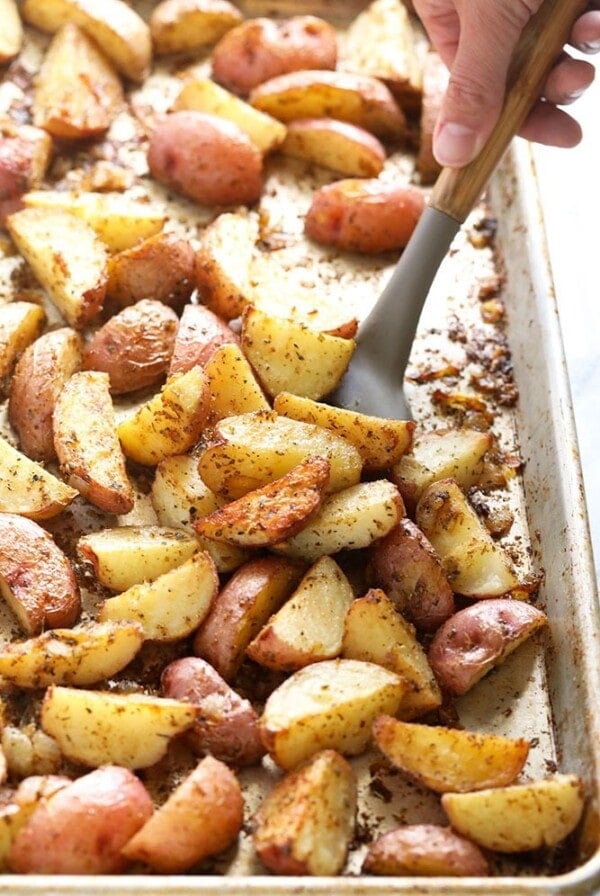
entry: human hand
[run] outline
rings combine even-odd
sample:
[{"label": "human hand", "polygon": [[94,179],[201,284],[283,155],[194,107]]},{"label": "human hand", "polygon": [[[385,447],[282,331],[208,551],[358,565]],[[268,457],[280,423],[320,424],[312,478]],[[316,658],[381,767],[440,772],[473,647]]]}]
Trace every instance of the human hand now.
[{"label": "human hand", "polygon": [[[501,110],[509,62],[523,28],[542,4],[542,0],[414,0],[414,6],[422,21],[432,42],[450,71],[450,78],[434,135],[433,151],[439,163],[445,166],[462,167],[476,156],[488,138]],[[580,125],[561,107],[576,100],[593,81],[595,69],[588,61],[573,58],[564,52],[547,79],[542,97],[535,105],[519,134],[535,142],[564,147],[575,146],[581,139]],[[573,25],[570,44],[585,53],[600,52],[600,2],[590,4]]]}]

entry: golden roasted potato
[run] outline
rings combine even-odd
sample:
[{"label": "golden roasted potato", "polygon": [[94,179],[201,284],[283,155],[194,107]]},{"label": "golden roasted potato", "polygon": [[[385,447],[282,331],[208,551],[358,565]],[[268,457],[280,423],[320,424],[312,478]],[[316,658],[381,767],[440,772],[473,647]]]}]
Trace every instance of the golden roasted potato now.
[{"label": "golden roasted potato", "polygon": [[202,233],[200,244],[196,257],[196,280],[201,301],[218,315],[226,320],[237,318],[249,302],[249,268],[254,248],[259,236],[258,219],[254,214],[235,211],[219,215]]},{"label": "golden roasted potato", "polygon": [[428,660],[443,691],[456,695],[464,694],[492,669],[501,663],[526,640],[547,623],[547,617],[542,611],[523,601],[509,598],[498,598],[478,602],[463,609],[452,615],[436,632],[428,650]]},{"label": "golden roasted potato", "polygon": [[[40,184],[50,163],[53,150],[53,142],[51,136],[43,130],[30,125],[16,125],[8,121],[1,121],[0,129],[0,222],[3,226],[7,217],[22,207],[23,194]],[[7,0],[10,4],[14,0]]]},{"label": "golden roasted potato", "polygon": [[269,870],[276,874],[330,876],[339,874],[343,869],[354,832],[357,807],[357,786],[352,766],[335,750],[322,750],[309,759],[304,765],[288,774],[279,781],[263,801],[254,817],[253,844],[260,859]]},{"label": "golden roasted potato", "polygon": [[242,23],[227,33],[214,48],[212,56],[212,74],[217,81],[239,94],[248,94],[254,87],[276,76],[305,69],[335,69],[337,58],[337,35],[332,25],[320,18],[309,15],[299,15],[284,19],[260,17]]},{"label": "golden roasted potato", "polygon": [[105,372],[109,378],[111,395],[122,394],[155,385],[165,377],[172,357],[178,326],[178,318],[173,310],[161,302],[149,299],[143,299],[113,316],[93,334],[84,349],[82,363],[84,369]]},{"label": "golden roasted potato", "polygon": [[[241,339],[244,352],[268,395],[273,397],[282,391],[291,391],[301,396],[317,400],[334,391],[346,371],[354,350],[354,341],[323,333],[319,333],[301,324],[288,320],[271,316],[254,307],[247,307],[243,313]],[[312,363],[305,363],[309,357]]]},{"label": "golden roasted potato", "polygon": [[0,0],[0,21],[2,21],[2,29],[0,32],[0,64],[3,65],[12,60],[20,51],[23,40],[23,30],[18,8],[15,0]]},{"label": "golden roasted potato", "polygon": [[585,796],[583,782],[575,775],[557,774],[548,778],[502,788],[492,788],[471,793],[448,793],[442,795],[441,802],[453,828],[483,848],[505,853],[523,852],[555,846],[567,837],[577,825],[583,812]]},{"label": "golden roasted potato", "polygon": [[152,799],[141,781],[130,771],[112,764],[88,773],[67,784],[38,802],[29,818],[16,836],[9,853],[8,863],[12,871],[24,874],[112,874],[125,871],[128,863],[121,852],[124,846],[153,813]]},{"label": "golden roasted potato", "polygon": [[220,591],[208,616],[200,627],[194,639],[194,653],[209,662],[226,681],[232,681],[241,665],[248,645],[273,613],[277,611],[293,591],[302,577],[303,567],[292,561],[271,555],[251,560],[236,570]]},{"label": "golden roasted potato", "polygon": [[429,664],[424,649],[416,637],[414,627],[401,616],[385,593],[373,588],[366,595],[353,601],[346,614],[343,627],[342,657],[376,663],[403,677],[407,686],[396,714],[403,719],[417,718],[439,707],[442,702],[441,691]]},{"label": "golden roasted potato", "polygon": [[56,400],[53,415],[54,444],[61,471],[71,486],[76,489],[91,503],[108,513],[125,514],[133,508],[134,500],[133,488],[127,474],[124,457],[118,440],[114,411],[110,395],[108,373],[89,370],[74,373],[63,387]]},{"label": "golden roasted potato", "polygon": [[354,598],[350,583],[336,562],[330,557],[323,557],[308,570],[295,590],[279,610],[275,612],[247,647],[246,653],[253,660],[266,667],[281,671],[294,671],[313,662],[336,658],[341,653],[345,619]]},{"label": "golden roasted potato", "polygon": [[158,873],[179,873],[189,869],[203,859],[223,851],[234,843],[242,829],[244,803],[240,785],[234,773],[223,763],[211,756],[206,756],[172,792],[167,799],[122,849],[125,858],[144,863]]},{"label": "golden roasted potato", "polygon": [[52,417],[57,398],[66,381],[81,368],[83,341],[81,335],[71,328],[66,327],[46,332],[25,349],[16,363],[11,381],[8,409],[9,420],[18,435],[20,445],[24,453],[34,460],[49,462],[56,458]]},{"label": "golden roasted potato", "polygon": [[65,210],[48,208],[25,208],[10,215],[6,225],[12,238],[37,278],[69,325],[80,329],[95,320],[100,312],[105,297],[107,278],[107,250],[91,228],[77,216]]},{"label": "golden roasted potato", "polygon": [[189,702],[199,708],[199,716],[185,735],[187,742],[197,754],[209,753],[217,759],[235,766],[254,765],[260,761],[265,752],[258,732],[258,716],[251,703],[232,689],[211,665],[199,657],[183,657],[172,662],[161,672],[161,686],[163,694],[170,698]]},{"label": "golden roasted potato", "polygon": [[195,253],[189,241],[169,232],[160,231],[109,258],[108,269],[107,298],[111,305],[121,308],[149,298],[169,306],[178,311],[186,305],[195,287]]},{"label": "golden roasted potato", "polygon": [[410,448],[415,422],[380,418],[314,401],[291,392],[284,391],[274,397],[273,408],[278,414],[297,420],[323,427],[342,437],[355,446],[363,458],[364,472],[374,472],[387,470]]},{"label": "golden roasted potato", "polygon": [[376,744],[395,766],[425,786],[439,793],[454,792],[462,793],[494,787],[502,787],[512,784],[521,772],[529,753],[530,741],[490,734],[400,721],[390,716],[381,716],[373,723],[373,736]]},{"label": "golden roasted potato", "polygon": [[81,607],[79,587],[70,561],[53,539],[38,523],[13,513],[0,513],[0,593],[16,617],[21,626],[28,635],[37,635],[46,628],[52,629],[72,626],[78,618]]},{"label": "golden roasted potato", "polygon": [[107,621],[91,622],[79,627],[46,631],[36,637],[23,642],[13,642],[0,648],[0,676],[11,684],[24,688],[44,688],[52,684],[86,687],[111,677],[128,665],[142,646],[144,636],[141,627],[136,621],[126,621],[120,622]]},{"label": "golden roasted potato", "polygon": [[219,317],[205,305],[188,303],[182,310],[170,364],[169,369],[169,374],[185,372],[197,364],[205,367],[214,353],[222,346],[231,344],[239,345],[239,337],[223,319]]},{"label": "golden roasted potato", "polygon": [[73,22],[94,39],[120,72],[133,81],[140,82],[149,74],[152,50],[149,26],[124,0],[103,0],[101,5],[85,0],[23,0],[22,14],[25,21],[45,32],[56,33],[66,22]]},{"label": "golden roasted potato", "polygon": [[233,122],[212,114],[186,110],[169,113],[158,122],[149,137],[148,162],[151,173],[157,180],[194,201],[206,205],[221,205],[254,204],[262,193],[262,154],[242,129]]},{"label": "golden roasted potato", "polygon": [[375,136],[357,125],[331,118],[314,118],[297,119],[288,123],[286,136],[279,150],[285,155],[325,167],[349,177],[375,177],[382,171],[386,157],[385,148]]},{"label": "golden roasted potato", "polygon": [[419,188],[375,179],[349,178],[324,185],[315,192],[305,219],[305,234],[317,243],[348,251],[370,254],[401,250],[407,244],[425,207],[424,195]]},{"label": "golden roasted potato", "polygon": [[139,583],[153,580],[189,559],[199,547],[195,538],[179,529],[157,526],[123,526],[95,531],[82,536],[78,540],[77,551],[81,559],[91,564],[95,577],[106,588],[120,593]]},{"label": "golden roasted potato", "polygon": [[63,755],[78,764],[94,767],[113,764],[132,769],[149,767],[165,756],[170,739],[186,730],[193,723],[198,711],[188,703],[135,692],[122,694],[98,690],[89,690],[51,685],[46,691],[41,708],[41,721],[43,730],[55,739]]},{"label": "golden roasted potato", "polygon": [[268,410],[234,416],[220,420],[214,428],[213,441],[200,457],[199,468],[201,477],[216,494],[229,499],[240,497],[253,489],[261,487],[279,478],[309,456],[321,456],[330,462],[329,490],[333,492],[355,484],[359,481],[363,463],[357,450],[342,438],[321,427],[288,419]]},{"label": "golden roasted potato", "polygon": [[330,464],[325,458],[317,456],[306,459],[276,480],[241,497],[235,501],[218,508],[208,515],[195,521],[194,528],[199,535],[245,548],[267,547],[295,534],[317,513],[323,502],[329,479]]},{"label": "golden roasted potato", "polygon": [[239,10],[228,0],[162,0],[152,10],[149,20],[153,46],[156,54],[185,53],[199,50],[218,41],[226,32],[241,22],[243,17]]},{"label": "golden roasted potato", "polygon": [[489,864],[484,854],[474,843],[454,832],[451,828],[432,824],[413,824],[403,826],[379,835],[370,845],[361,868],[365,873],[388,876],[415,876],[480,877],[487,876],[489,872]]},{"label": "golden roasted potato", "polygon": [[209,423],[213,424],[224,418],[260,411],[271,411],[270,405],[241,347],[235,343],[228,343],[219,347],[207,361],[204,369],[207,377],[210,395]]},{"label": "golden roasted potato", "polygon": [[442,101],[447,88],[449,73],[448,69],[437,52],[430,50],[425,57],[422,76],[423,91],[419,133],[419,144],[416,162],[416,167],[420,177],[420,182],[425,185],[434,184],[442,168],[433,155],[433,134],[440,110]]},{"label": "golden roasted potato", "polygon": [[185,80],[182,88],[173,105],[173,111],[190,110],[213,114],[234,122],[246,133],[261,152],[265,154],[278,147],[284,141],[287,130],[283,123],[255,108],[211,79],[198,74],[191,74]]},{"label": "golden roasted potato", "polygon": [[383,713],[395,714],[406,686],[403,679],[381,666],[366,662],[348,659],[334,659],[310,664],[294,673],[273,691],[268,698],[260,719],[261,736],[270,756],[277,765],[286,770],[293,769],[323,748],[331,748],[345,755],[356,755],[364,751],[371,739],[371,727],[375,718]]},{"label": "golden roasted potato", "polygon": [[406,121],[403,113],[386,86],[376,78],[342,71],[304,70],[281,75],[263,82],[250,93],[250,101],[255,107],[286,123],[298,119],[327,117],[345,121],[363,128],[379,137],[397,141],[405,137]]},{"label": "golden roasted potato", "polygon": [[107,131],[124,101],[123,89],[119,76],[93,39],[71,22],[67,22],[56,32],[44,57],[35,88],[33,110],[33,123],[58,139],[75,140],[95,138]]},{"label": "golden roasted potato", "polygon": [[140,627],[144,639],[160,642],[181,640],[194,632],[207,615],[218,591],[219,582],[213,561],[204,551],[198,551],[180,565],[168,570],[152,580],[133,585],[121,594],[103,601],[100,605],[97,617],[99,621],[130,621]]},{"label": "golden roasted potato", "polygon": [[77,490],[62,481],[41,465],[20,452],[0,436],[0,512],[13,512],[33,520],[40,521],[52,518],[63,511],[74,499],[78,494]]},{"label": "golden roasted potato", "polygon": [[26,301],[15,301],[0,305],[0,382],[9,376],[17,360],[26,348],[40,336],[46,322],[46,316],[42,307],[34,303]]}]

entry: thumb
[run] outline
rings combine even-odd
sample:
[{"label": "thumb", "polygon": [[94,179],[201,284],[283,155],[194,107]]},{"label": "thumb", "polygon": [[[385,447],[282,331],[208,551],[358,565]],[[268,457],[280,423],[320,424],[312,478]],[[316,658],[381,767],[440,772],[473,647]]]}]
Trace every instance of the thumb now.
[{"label": "thumb", "polygon": [[452,63],[448,85],[434,133],[433,148],[436,159],[442,166],[462,167],[476,157],[489,136],[499,116],[503,102],[508,66],[523,27],[541,2],[517,3],[479,3],[471,1],[462,5],[460,37],[455,57]]}]

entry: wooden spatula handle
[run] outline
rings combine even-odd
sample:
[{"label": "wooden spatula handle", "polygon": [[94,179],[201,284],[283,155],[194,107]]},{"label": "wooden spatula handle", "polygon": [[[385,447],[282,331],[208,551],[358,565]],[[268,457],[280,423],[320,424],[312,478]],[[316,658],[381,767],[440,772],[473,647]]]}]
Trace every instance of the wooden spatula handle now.
[{"label": "wooden spatula handle", "polygon": [[585,0],[545,0],[538,12],[534,15],[524,30],[516,49],[509,69],[504,106],[499,121],[483,149],[475,160],[461,169],[444,168],[440,174],[432,192],[430,204],[460,222],[464,221],[479,198],[490,176],[513,137],[520,128],[541,91],[546,78],[568,39],[574,21],[587,5]]}]

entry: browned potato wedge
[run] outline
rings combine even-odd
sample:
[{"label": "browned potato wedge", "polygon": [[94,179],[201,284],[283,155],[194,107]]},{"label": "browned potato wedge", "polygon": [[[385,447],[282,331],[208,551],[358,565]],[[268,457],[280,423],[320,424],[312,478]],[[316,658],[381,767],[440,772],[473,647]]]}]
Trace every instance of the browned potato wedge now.
[{"label": "browned potato wedge", "polygon": [[518,588],[519,580],[508,555],[499,543],[494,540],[454,479],[442,479],[427,487],[421,495],[415,513],[415,521],[428,539],[439,556],[449,582],[454,592],[474,598],[498,597]]},{"label": "browned potato wedge", "polygon": [[400,140],[405,136],[406,124],[404,115],[386,86],[375,78],[343,71],[303,70],[274,77],[254,89],[250,95],[250,104],[282,121],[287,122],[298,119],[327,117],[349,122],[363,128],[381,138]]},{"label": "browned potato wedge", "polygon": [[97,44],[74,24],[68,21],[54,36],[44,58],[35,88],[33,110],[33,123],[57,138],[75,140],[95,138],[107,131],[124,100],[121,82],[116,72]]},{"label": "browned potato wedge", "polygon": [[186,53],[201,49],[216,42],[230,29],[242,21],[242,14],[234,5],[226,0],[162,0],[153,9],[150,16],[149,23],[155,54]]},{"label": "browned potato wedge", "polygon": [[21,48],[23,40],[23,30],[18,8],[16,4],[15,0],[0,0],[0,21],[2,21],[2,29],[0,33],[0,64],[4,65],[16,56],[17,56]]},{"label": "browned potato wedge", "polygon": [[420,188],[374,179],[350,178],[327,184],[315,192],[305,219],[305,231],[307,236],[316,242],[348,251],[372,254],[402,249],[408,242],[425,207],[425,200]]},{"label": "browned potato wedge", "polygon": [[40,336],[46,321],[46,316],[41,306],[28,301],[12,301],[0,306],[0,381],[9,376],[18,358],[28,346]]},{"label": "browned potato wedge", "polygon": [[262,193],[262,154],[243,130],[233,122],[215,115],[190,110],[171,113],[159,120],[150,136],[148,162],[151,174],[168,187],[199,203],[208,205],[254,204]]},{"label": "browned potato wedge", "polygon": [[443,807],[454,829],[484,848],[507,853],[524,852],[557,845],[573,831],[582,816],[585,797],[583,782],[575,775],[557,774],[549,778],[502,788],[494,788],[465,794],[451,793],[443,794],[441,799]]},{"label": "browned potato wedge", "polygon": [[60,328],[43,334],[23,352],[16,364],[11,381],[8,409],[9,421],[18,434],[21,449],[32,459],[47,462],[56,458],[52,417],[57,398],[66,381],[81,368],[81,359],[83,343],[81,336],[70,328]]},{"label": "browned potato wedge", "polygon": [[140,626],[135,622],[90,622],[78,628],[55,629],[23,642],[14,642],[0,648],[0,676],[18,687],[29,688],[44,688],[51,684],[62,684],[85,687],[111,677],[128,665],[140,649],[143,642],[143,634]]},{"label": "browned potato wedge", "polygon": [[68,559],[49,534],[38,523],[13,513],[0,513],[0,593],[28,635],[36,635],[46,628],[69,627],[75,623],[81,608],[79,589],[73,569]]},{"label": "browned potato wedge", "polygon": [[[49,165],[53,149],[53,144],[51,136],[41,129],[28,125],[17,125],[4,120],[0,125],[0,224],[4,225],[6,217],[22,207],[22,196],[29,190],[39,185]],[[7,0],[10,4],[14,0]]]},{"label": "browned potato wedge", "polygon": [[246,94],[254,87],[278,75],[306,69],[335,69],[337,58],[337,35],[332,25],[320,18],[307,14],[279,20],[263,17],[244,22],[230,31],[222,38],[214,49],[212,57],[212,73],[216,80],[237,93]]},{"label": "browned potato wedge", "polygon": [[286,135],[286,126],[278,120],[255,108],[211,79],[197,74],[187,78],[173,106],[173,110],[191,109],[220,116],[237,124],[249,137],[262,153],[267,153],[276,148],[282,143]]},{"label": "browned potato wedge", "polygon": [[342,655],[347,658],[377,663],[401,676],[408,683],[397,713],[402,720],[416,718],[439,707],[442,702],[442,695],[424,650],[416,637],[414,627],[397,612],[392,601],[381,591],[372,588],[366,595],[357,599],[349,606],[344,622],[342,645]]},{"label": "browned potato wedge", "polygon": [[385,148],[373,134],[351,123],[323,117],[317,118],[297,119],[288,123],[286,136],[279,150],[285,155],[325,167],[344,175],[354,177],[375,177],[382,171],[386,156]]},{"label": "browned potato wedge", "polygon": [[235,842],[242,828],[244,803],[241,788],[234,773],[223,763],[211,756],[206,756],[177,787],[123,848],[125,858],[145,863],[158,873],[179,873],[187,870],[205,858],[222,852]]},{"label": "browned potato wedge", "polygon": [[[303,325],[286,319],[271,316],[254,307],[247,307],[243,314],[241,341],[244,352],[268,395],[273,397],[282,391],[292,391],[301,396],[317,400],[334,391],[346,371],[354,350],[354,341],[314,331]],[[311,364],[306,363],[307,358],[311,358]]]},{"label": "browned potato wedge", "polygon": [[233,690],[210,664],[198,657],[184,657],[169,664],[161,673],[161,684],[164,695],[171,698],[190,702],[199,708],[199,716],[186,734],[186,740],[198,754],[209,753],[221,761],[238,766],[252,765],[260,762],[265,750],[260,739],[258,728],[258,716],[251,703]]},{"label": "browned potato wedge", "polygon": [[71,486],[75,488],[91,503],[108,513],[125,514],[133,508],[133,489],[126,472],[124,459],[117,436],[115,417],[109,390],[109,374],[97,371],[82,371],[72,375],[63,387],[56,401],[53,416],[54,443],[61,470]]},{"label": "browned potato wedge", "polygon": [[26,208],[11,215],[7,221],[7,228],[17,247],[68,324],[78,329],[90,323],[99,315],[105,297],[107,278],[107,250],[90,227],[75,215],[60,209]]},{"label": "browned potato wedge", "polygon": [[118,426],[117,432],[125,455],[141,464],[154,466],[166,457],[186,452],[197,442],[205,425],[210,407],[210,398],[206,376],[201,367],[195,366],[186,372],[169,376],[159,393],[141,406],[133,415],[123,420]]},{"label": "browned potato wedge", "polygon": [[295,534],[317,513],[323,502],[329,479],[329,461],[319,456],[306,459],[274,482],[248,493],[235,501],[217,509],[207,516],[196,521],[194,527],[198,535],[244,547],[267,547]]},{"label": "browned potato wedge", "polygon": [[488,861],[482,852],[474,843],[454,832],[451,828],[430,824],[416,824],[400,827],[380,835],[371,843],[361,869],[367,873],[388,876],[419,876],[478,877],[487,876],[489,869]]},{"label": "browned potato wedge", "polygon": [[95,331],[85,347],[82,361],[84,369],[105,372],[109,377],[111,394],[121,394],[155,385],[166,375],[174,348],[179,319],[173,310],[161,302],[149,299],[143,299],[111,317],[102,327]]},{"label": "browned potato wedge", "polygon": [[547,617],[542,611],[529,604],[519,600],[498,598],[482,601],[462,609],[449,618],[436,632],[428,651],[429,662],[443,691],[457,695],[464,694],[472,687],[489,671],[501,663],[528,638],[547,623]]},{"label": "browned potato wedge", "polygon": [[279,781],[264,800],[254,818],[253,843],[258,856],[266,867],[274,873],[292,875],[337,875],[342,871],[354,831],[357,807],[357,786],[353,769],[341,755],[333,750],[323,750],[312,757],[308,762]]},{"label": "browned potato wedge", "polygon": [[131,621],[140,627],[144,639],[160,642],[181,640],[194,632],[209,612],[218,590],[219,582],[213,561],[204,551],[198,551],[186,561],[152,580],[136,584],[115,597],[109,598],[100,605],[97,618],[101,621]]},{"label": "browned potato wedge", "polygon": [[26,0],[22,5],[22,14],[25,21],[45,32],[54,33],[67,22],[73,22],[94,39],[120,72],[134,81],[143,81],[150,69],[152,48],[149,28],[142,18],[123,0],[103,0],[102,5],[86,0]]},{"label": "browned potato wedge", "polygon": [[223,319],[219,317],[205,305],[187,303],[183,309],[178,327],[169,370],[169,374],[185,372],[197,364],[204,367],[212,356],[221,346],[230,344],[239,345],[239,337]]},{"label": "browned potato wedge", "polygon": [[189,299],[195,287],[195,253],[189,241],[168,232],[160,232],[111,257],[108,264],[107,298],[113,306],[124,307],[148,298],[161,302],[179,311]]},{"label": "browned potato wedge", "polygon": [[390,716],[380,716],[373,724],[373,736],[376,744],[395,766],[425,786],[439,793],[454,792],[463,793],[493,787],[502,787],[513,783],[522,770],[528,755],[530,743],[523,739],[513,739],[491,734],[400,721]]},{"label": "browned potato wedge", "polygon": [[261,487],[279,478],[308,457],[321,456],[330,462],[329,491],[336,491],[357,483],[360,479],[362,461],[357,450],[342,438],[321,427],[287,419],[269,410],[229,417],[220,421],[215,425],[213,442],[200,456],[199,469],[203,480],[216,494],[230,499],[240,497],[253,489]]},{"label": "browned potato wedge", "polygon": [[60,480],[41,465],[15,449],[8,441],[0,436],[0,511],[12,512],[37,521],[49,519],[57,515],[75,499],[78,491]]},{"label": "browned potato wedge", "polygon": [[336,658],[341,653],[345,619],[354,598],[351,586],[338,564],[331,557],[323,557],[309,569],[296,589],[283,605],[270,619],[248,646],[246,653],[250,658],[264,666],[281,671],[294,671],[313,662]]},{"label": "browned potato wedge", "polygon": [[373,545],[370,553],[369,568],[371,580],[391,598],[400,612],[407,616],[418,628],[427,631],[434,631],[454,613],[455,607],[454,595],[443,569],[439,558],[428,540],[418,527],[408,518],[403,518],[388,534]]},{"label": "browned potato wedge", "polygon": [[255,245],[259,235],[258,220],[255,215],[241,212],[231,212],[219,215],[203,232],[196,258],[196,280],[201,301],[219,316],[227,320],[237,318],[249,300],[249,268]]},{"label": "browned potato wedge", "polygon": [[[111,874],[125,871],[128,864],[121,851],[123,847],[153,813],[152,800],[141,781],[129,770],[115,766],[107,766],[93,771],[76,779],[38,802],[31,816],[16,837],[9,854],[9,866],[12,871],[24,874]],[[55,848],[60,841],[61,849]]]},{"label": "browned potato wedge", "polygon": [[345,550],[353,550],[367,547],[390,531],[399,521],[404,512],[402,500],[395,486],[387,480],[382,479],[360,483],[329,496],[313,519],[297,534],[274,546],[274,550],[311,563],[322,556]]},{"label": "browned potato wedge", "polygon": [[270,411],[270,405],[249,363],[240,346],[233,342],[219,347],[206,363],[205,370],[209,386],[210,400],[209,423],[213,424],[224,418],[259,411]]},{"label": "browned potato wedge", "polygon": [[301,579],[303,568],[296,563],[283,558],[268,556],[249,561],[237,570],[226,583],[218,595],[208,616],[197,632],[194,641],[194,653],[207,660],[226,681],[232,681],[244,659],[246,648],[271,615],[276,612],[293,591]]},{"label": "browned potato wedge", "polygon": [[335,659],[311,664],[295,672],[273,691],[267,700],[260,720],[261,736],[270,756],[277,765],[286,770],[296,767],[323,748],[332,748],[346,755],[357,755],[364,751],[371,739],[371,727],[375,718],[383,713],[395,714],[406,686],[400,677],[378,665],[350,659]]},{"label": "browned potato wedge", "polygon": [[434,183],[442,168],[433,155],[433,134],[440,110],[442,101],[447,88],[449,72],[438,53],[432,50],[426,54],[422,73],[423,91],[419,135],[419,145],[416,163],[417,170],[420,176],[420,182],[426,185]]},{"label": "browned potato wedge", "polygon": [[165,755],[170,739],[182,733],[192,724],[198,711],[185,702],[135,692],[123,694],[98,690],[89,690],[51,685],[46,691],[42,704],[41,721],[43,730],[55,739],[64,756],[79,764],[94,767],[113,764],[132,769],[143,768],[153,765]]}]

